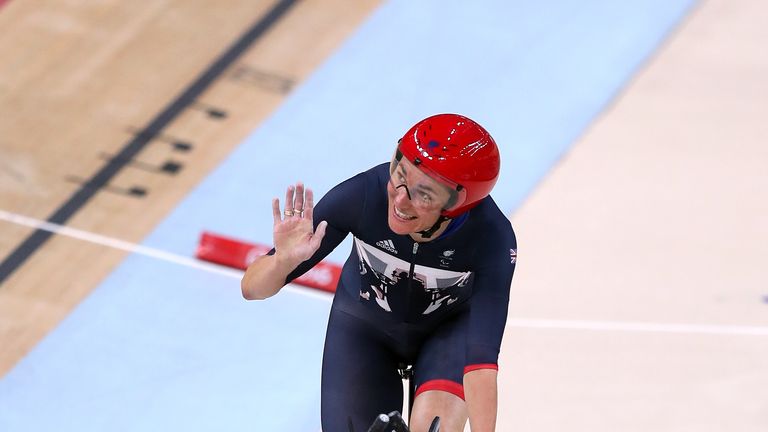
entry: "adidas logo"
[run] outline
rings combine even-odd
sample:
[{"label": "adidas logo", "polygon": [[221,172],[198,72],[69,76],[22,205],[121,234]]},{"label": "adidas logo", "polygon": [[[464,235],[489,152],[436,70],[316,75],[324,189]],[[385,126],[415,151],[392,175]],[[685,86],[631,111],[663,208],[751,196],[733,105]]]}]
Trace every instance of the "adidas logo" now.
[{"label": "adidas logo", "polygon": [[396,254],[398,253],[395,247],[393,242],[390,240],[383,240],[378,242],[377,241],[376,245],[392,253]]}]

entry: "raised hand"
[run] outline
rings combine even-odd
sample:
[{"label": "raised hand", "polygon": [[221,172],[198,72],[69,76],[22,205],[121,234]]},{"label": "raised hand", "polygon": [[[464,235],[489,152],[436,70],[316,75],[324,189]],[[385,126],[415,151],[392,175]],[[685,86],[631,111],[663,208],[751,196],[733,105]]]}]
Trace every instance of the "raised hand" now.
[{"label": "raised hand", "polygon": [[299,182],[294,188],[293,184],[287,188],[285,200],[285,208],[281,213],[279,198],[274,198],[272,202],[273,217],[274,221],[273,233],[276,256],[285,262],[296,265],[310,258],[319,247],[326,230],[327,222],[323,221],[319,223],[316,232],[313,228],[313,194],[311,190]]}]

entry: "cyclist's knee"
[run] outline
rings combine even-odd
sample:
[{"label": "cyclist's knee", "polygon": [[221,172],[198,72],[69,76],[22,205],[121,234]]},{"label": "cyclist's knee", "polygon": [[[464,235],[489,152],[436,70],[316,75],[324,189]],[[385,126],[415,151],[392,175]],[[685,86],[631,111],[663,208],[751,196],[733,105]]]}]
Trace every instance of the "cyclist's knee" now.
[{"label": "cyclist's knee", "polygon": [[468,414],[465,401],[452,393],[446,391],[432,390],[419,394],[415,399],[410,420],[410,428],[411,432],[427,432],[435,416],[440,416],[440,432],[462,432],[466,423]]}]

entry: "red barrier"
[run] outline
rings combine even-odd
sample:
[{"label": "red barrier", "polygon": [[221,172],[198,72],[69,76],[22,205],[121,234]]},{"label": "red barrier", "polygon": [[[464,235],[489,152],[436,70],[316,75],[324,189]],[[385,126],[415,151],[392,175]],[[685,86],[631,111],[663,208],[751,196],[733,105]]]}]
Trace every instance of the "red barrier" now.
[{"label": "red barrier", "polygon": [[[245,270],[252,261],[270,251],[271,247],[252,243],[208,232],[202,232],[196,252],[196,258],[203,260],[239,269]],[[305,274],[293,281],[294,283],[334,293],[341,273],[341,266],[323,261],[319,263]]]}]

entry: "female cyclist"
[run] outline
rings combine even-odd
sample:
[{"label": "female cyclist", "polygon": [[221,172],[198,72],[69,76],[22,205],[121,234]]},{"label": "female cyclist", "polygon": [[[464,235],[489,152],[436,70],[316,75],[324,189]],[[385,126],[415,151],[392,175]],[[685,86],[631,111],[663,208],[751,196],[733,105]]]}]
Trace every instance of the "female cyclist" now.
[{"label": "female cyclist", "polygon": [[323,358],[321,393],[322,428],[326,432],[364,430],[378,413],[399,410],[404,402],[398,364],[412,364],[416,390],[409,425],[413,432],[426,432],[435,416],[441,417],[441,431],[461,432],[468,418],[473,432],[494,431],[497,411],[497,359],[506,320],[510,286],[516,259],[516,239],[509,220],[489,195],[499,175],[500,157],[495,141],[484,128],[464,115],[440,114],[425,119],[412,126],[398,143],[393,159],[359,174],[337,185],[314,206],[312,191],[301,184],[288,187],[283,211],[277,198],[272,201],[275,249],[249,265],[241,284],[245,299],[267,299],[328,255],[350,232],[355,244],[343,268],[330,313]]}]

